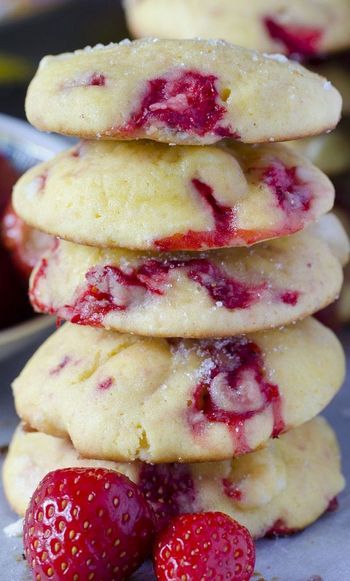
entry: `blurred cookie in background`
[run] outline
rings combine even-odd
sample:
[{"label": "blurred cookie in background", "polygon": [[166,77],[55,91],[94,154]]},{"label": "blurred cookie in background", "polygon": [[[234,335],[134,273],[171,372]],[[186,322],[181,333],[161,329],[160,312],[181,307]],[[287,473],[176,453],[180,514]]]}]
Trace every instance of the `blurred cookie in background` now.
[{"label": "blurred cookie in background", "polygon": [[278,0],[124,0],[128,24],[133,35],[137,37],[150,36],[173,38],[189,38],[194,37],[223,39],[238,45],[256,49],[265,52],[277,52],[290,56],[297,56],[304,59],[339,51],[349,46],[350,38],[350,3],[346,0],[320,0],[314,2]]},{"label": "blurred cookie in background", "polygon": [[[320,311],[317,315],[317,319],[332,329],[337,330],[342,326],[350,323],[350,265],[349,263],[344,266],[344,276],[342,289],[338,300]],[[333,209],[333,213],[335,213],[340,220],[348,236],[350,235],[350,211],[339,205],[338,205]],[[323,236],[328,236],[331,240],[333,235],[331,222],[330,221],[328,232],[322,232]],[[324,228],[324,220],[322,225]],[[333,240],[334,243],[338,242]]]},{"label": "blurred cookie in background", "polygon": [[19,17],[25,14],[40,10],[46,9],[56,5],[61,4],[65,1],[69,0],[2,0],[0,4],[0,19],[7,19]]},{"label": "blurred cookie in background", "polygon": [[350,123],[343,121],[335,130],[328,134],[323,134],[307,138],[287,142],[287,145],[292,148],[295,152],[305,156],[314,164],[333,179],[334,176],[342,174],[350,169]]}]

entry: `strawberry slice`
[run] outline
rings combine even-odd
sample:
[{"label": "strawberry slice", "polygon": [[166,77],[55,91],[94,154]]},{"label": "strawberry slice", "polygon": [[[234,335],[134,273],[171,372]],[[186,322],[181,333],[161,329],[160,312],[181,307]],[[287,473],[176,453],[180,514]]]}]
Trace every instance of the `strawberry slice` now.
[{"label": "strawberry slice", "polygon": [[249,531],[243,526],[226,515],[220,512],[196,513],[173,518],[168,527],[162,531],[157,540],[154,557],[156,574],[158,581],[178,580],[195,581],[202,579],[214,579],[218,581],[230,580],[235,581],[249,581],[253,575],[255,563],[255,546]]},{"label": "strawberry slice", "polygon": [[24,545],[26,558],[33,571],[34,579],[44,579],[59,580],[63,578],[74,580],[126,580],[142,563],[150,554],[153,540],[154,526],[154,516],[152,510],[137,486],[125,476],[114,471],[100,468],[69,468],[53,471],[45,476],[34,493],[26,513],[24,523]]}]

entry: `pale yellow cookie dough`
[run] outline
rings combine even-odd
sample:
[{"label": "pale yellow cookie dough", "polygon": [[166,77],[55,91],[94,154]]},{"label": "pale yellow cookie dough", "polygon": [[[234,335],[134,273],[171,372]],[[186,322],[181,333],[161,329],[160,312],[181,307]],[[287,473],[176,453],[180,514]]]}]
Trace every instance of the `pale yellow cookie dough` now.
[{"label": "pale yellow cookie dough", "polygon": [[134,249],[174,250],[197,250],[216,247],[243,246],[268,239],[281,237],[302,229],[331,209],[334,199],[334,189],[329,179],[306,159],[281,144],[267,144],[253,147],[237,143],[226,143],[207,147],[171,146],[149,142],[96,142],[89,140],[31,169],[20,178],[15,187],[13,201],[16,212],[29,224],[41,230],[78,243],[103,247],[122,247]]},{"label": "pale yellow cookie dough", "polygon": [[148,338],[74,325],[67,323],[44,343],[27,364],[13,384],[16,408],[20,417],[35,429],[53,435],[70,438],[78,452],[87,457],[123,461],[139,459],[154,462],[221,460],[253,450],[265,444],[269,438],[304,423],[320,412],[337,392],[344,378],[344,355],[341,345],[333,333],[311,317],[281,330],[273,330],[225,339],[198,341]]},{"label": "pale yellow cookie dough", "polygon": [[[162,482],[174,487],[165,499],[165,508],[170,503],[170,512],[222,511],[246,526],[255,538],[264,536],[269,530],[292,531],[304,528],[318,518],[327,508],[330,502],[344,488],[344,480],[341,473],[339,451],[334,433],[323,418],[317,418],[270,442],[265,449],[251,453],[238,459],[198,464],[146,466],[141,463],[118,463],[84,459],[78,455],[69,441],[36,432],[26,432],[20,426],[16,431],[5,462],[3,476],[6,496],[14,510],[20,515],[24,514],[31,496],[39,482],[49,471],[69,467],[105,467],[125,474],[140,486],[141,490],[147,494],[146,476],[158,478]],[[161,487],[159,493],[152,500],[157,513],[163,494]],[[184,479],[189,482],[188,489],[184,485]]]},{"label": "pale yellow cookie dough", "polygon": [[[78,324],[95,326],[143,335],[173,337],[207,337],[230,336],[288,324],[314,313],[332,302],[338,297],[343,280],[341,258],[347,257],[348,242],[340,224],[335,217],[331,235],[343,237],[339,257],[319,238],[306,231],[292,236],[255,245],[251,248],[236,248],[197,253],[143,254],[125,250],[104,250],[62,241],[44,255],[32,273],[30,287],[30,298],[35,309]],[[321,231],[328,217],[324,216],[320,223]]]},{"label": "pale yellow cookie dough", "polygon": [[248,143],[289,140],[320,133],[334,127],[339,120],[341,109],[341,97],[328,81],[281,56],[265,55],[218,40],[169,40],[143,39],[137,41],[101,46],[55,56],[44,57],[29,88],[26,103],[26,112],[30,123],[42,130],[95,139],[132,140],[142,138],[177,144],[210,144],[228,136]]},{"label": "pale yellow cookie dough", "polygon": [[[129,27],[134,36],[156,36],[164,38],[190,38],[195,37],[224,39],[235,44],[268,52],[279,52],[288,54],[301,52],[301,56],[317,55],[339,50],[350,46],[350,5],[348,0],[226,0],[124,0],[124,6]],[[269,33],[269,20],[281,28],[273,33]]]}]

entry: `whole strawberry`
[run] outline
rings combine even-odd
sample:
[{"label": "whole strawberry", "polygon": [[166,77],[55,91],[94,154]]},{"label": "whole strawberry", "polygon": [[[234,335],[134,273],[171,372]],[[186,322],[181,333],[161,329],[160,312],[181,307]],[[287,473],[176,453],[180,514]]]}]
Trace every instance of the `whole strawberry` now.
[{"label": "whole strawberry", "polygon": [[183,515],[173,518],[168,527],[162,531],[157,540],[154,557],[156,574],[158,581],[196,581],[207,579],[218,581],[248,581],[253,574],[255,563],[255,549],[253,540],[249,532],[246,528],[223,513],[216,512]]},{"label": "whole strawberry", "polygon": [[107,581],[126,579],[149,555],[152,547],[154,527],[152,510],[136,485],[123,475],[107,469],[75,468],[68,468],[51,472],[41,481],[33,495],[26,513],[24,523],[24,545],[27,561],[33,572],[34,579],[58,579]]}]

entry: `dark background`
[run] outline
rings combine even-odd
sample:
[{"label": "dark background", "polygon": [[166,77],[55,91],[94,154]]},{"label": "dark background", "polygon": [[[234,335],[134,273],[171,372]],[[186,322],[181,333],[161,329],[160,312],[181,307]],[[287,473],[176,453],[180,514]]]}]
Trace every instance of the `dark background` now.
[{"label": "dark background", "polygon": [[37,66],[40,59],[47,54],[53,54],[73,50],[98,43],[116,42],[128,36],[120,0],[66,0],[63,4],[32,14],[10,20],[0,22],[0,55],[6,55],[17,56],[25,60],[28,67],[27,77],[17,82],[0,79],[0,112],[24,118],[24,99],[27,85]]}]

